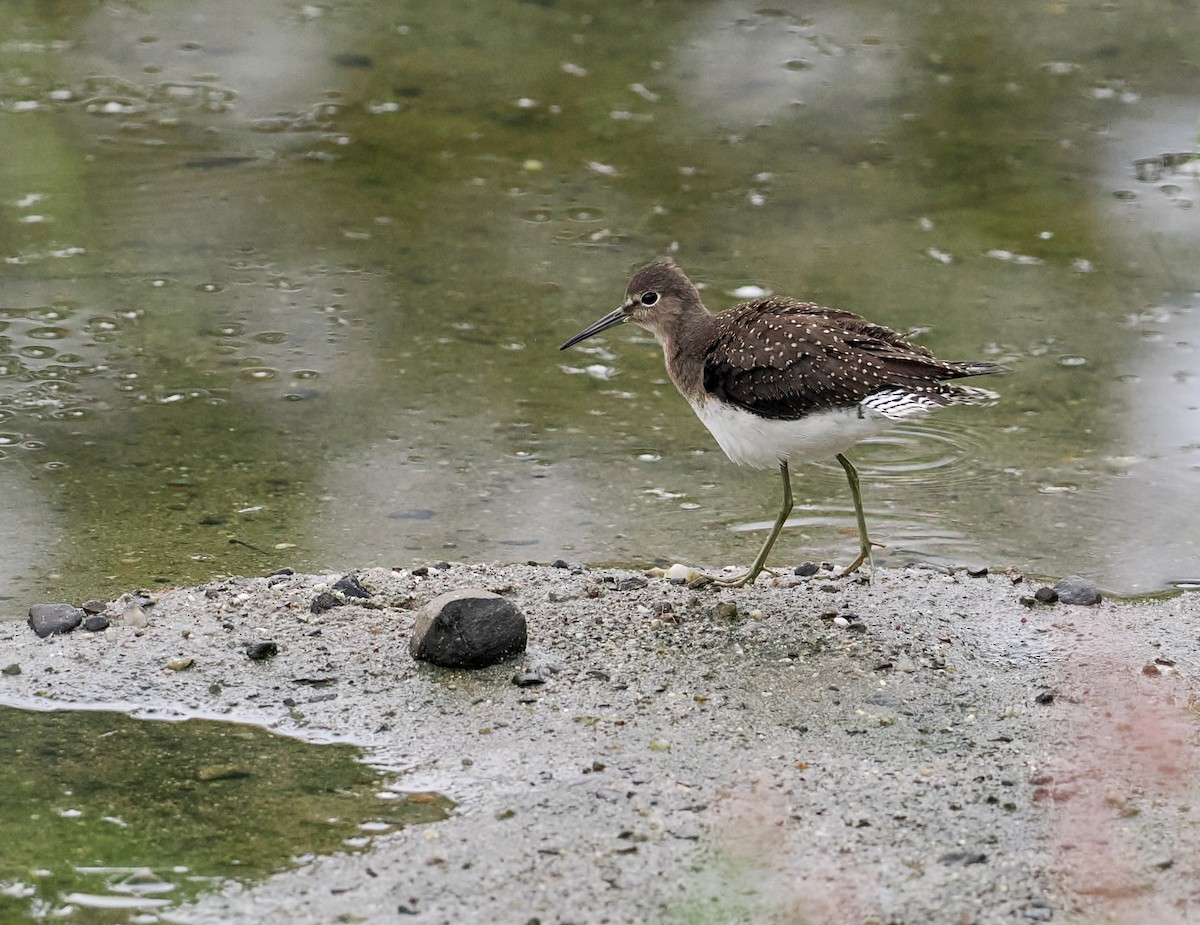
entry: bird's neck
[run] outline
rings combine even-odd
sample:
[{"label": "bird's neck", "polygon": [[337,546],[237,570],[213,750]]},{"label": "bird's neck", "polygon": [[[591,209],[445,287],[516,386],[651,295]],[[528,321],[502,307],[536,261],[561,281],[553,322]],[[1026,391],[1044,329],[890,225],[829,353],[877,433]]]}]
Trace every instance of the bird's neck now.
[{"label": "bird's neck", "polygon": [[702,303],[684,306],[677,315],[670,319],[670,323],[654,333],[664,349],[664,357],[669,375],[673,382],[686,397],[698,396],[703,393],[703,367],[705,348],[714,335],[715,317]]}]

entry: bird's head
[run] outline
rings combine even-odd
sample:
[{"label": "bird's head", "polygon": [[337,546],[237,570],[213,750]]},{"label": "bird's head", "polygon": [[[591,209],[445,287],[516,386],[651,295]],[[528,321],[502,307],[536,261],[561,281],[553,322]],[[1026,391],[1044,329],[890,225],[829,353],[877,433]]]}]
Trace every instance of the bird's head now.
[{"label": "bird's head", "polygon": [[665,342],[664,332],[670,327],[673,320],[688,310],[702,305],[698,291],[681,269],[671,262],[656,262],[643,267],[635,273],[627,288],[625,300],[619,307],[567,341],[560,349],[565,349],[607,329],[629,321],[653,332],[660,343]]}]

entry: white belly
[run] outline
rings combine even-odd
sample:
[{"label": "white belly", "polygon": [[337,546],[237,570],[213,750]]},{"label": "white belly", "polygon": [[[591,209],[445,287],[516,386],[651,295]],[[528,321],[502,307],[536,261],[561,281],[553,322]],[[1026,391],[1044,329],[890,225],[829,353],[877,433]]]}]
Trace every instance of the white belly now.
[{"label": "white belly", "polygon": [[783,461],[802,462],[831,458],[863,439],[885,430],[896,422],[869,409],[817,413],[797,420],[779,420],[760,417],[747,412],[735,410],[715,400],[702,403],[691,402],[694,411],[732,462],[737,464],[757,468],[775,468]]}]

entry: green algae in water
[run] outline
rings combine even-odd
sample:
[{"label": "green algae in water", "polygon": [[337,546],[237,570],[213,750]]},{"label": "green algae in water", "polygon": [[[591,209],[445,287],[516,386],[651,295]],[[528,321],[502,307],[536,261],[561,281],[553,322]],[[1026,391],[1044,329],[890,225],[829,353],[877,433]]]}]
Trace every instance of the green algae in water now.
[{"label": "green algae in water", "polygon": [[99,925],[126,922],[192,899],[228,879],[253,882],[288,867],[294,858],[362,848],[373,833],[444,818],[452,804],[439,795],[402,793],[394,779],[362,763],[360,750],[347,745],[312,745],[249,726],[195,719],[174,722],[140,720],[112,712],[31,712],[0,707],[0,741],[4,742],[0,787],[0,922],[53,919]]}]

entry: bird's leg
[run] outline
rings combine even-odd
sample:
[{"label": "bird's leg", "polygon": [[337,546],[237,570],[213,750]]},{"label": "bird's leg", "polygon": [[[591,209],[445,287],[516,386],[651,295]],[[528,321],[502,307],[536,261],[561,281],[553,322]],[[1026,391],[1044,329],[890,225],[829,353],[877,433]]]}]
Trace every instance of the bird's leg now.
[{"label": "bird's leg", "polygon": [[838,453],[836,457],[846,474],[851,491],[858,525],[860,544],[860,553],[853,563],[843,571],[839,577],[844,577],[858,570],[864,561],[868,563],[870,572],[874,573],[874,565],[871,549],[872,545],[883,545],[872,542],[868,535],[862,502],[858,474],[855,467],[845,455]]},{"label": "bird's leg", "polygon": [[722,587],[739,588],[752,583],[764,569],[767,558],[776,540],[794,507],[794,502],[788,465],[786,461],[780,461],[780,470],[783,483],[783,503],[768,537],[748,571],[737,579],[713,579],[713,583]]}]

